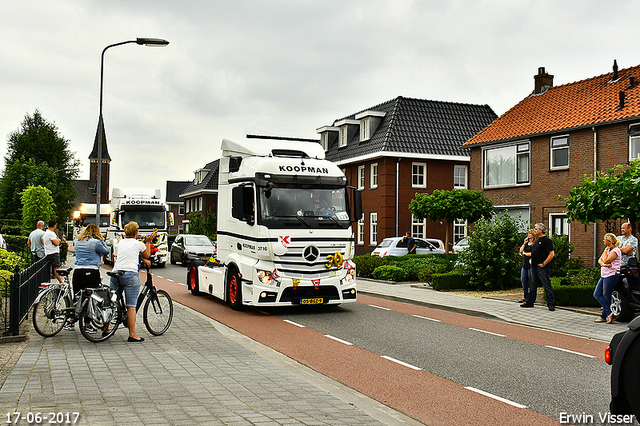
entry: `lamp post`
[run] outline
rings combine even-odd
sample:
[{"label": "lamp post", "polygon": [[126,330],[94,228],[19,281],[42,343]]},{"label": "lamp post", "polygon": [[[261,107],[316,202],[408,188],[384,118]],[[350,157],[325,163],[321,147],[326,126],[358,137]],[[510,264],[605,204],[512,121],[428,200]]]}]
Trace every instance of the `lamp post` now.
[{"label": "lamp post", "polygon": [[155,38],[136,38],[136,40],[131,40],[117,43],[106,46],[103,50],[101,56],[100,89],[99,102],[99,117],[97,141],[98,142],[97,151],[96,190],[96,223],[100,228],[100,215],[101,193],[102,187],[101,183],[102,179],[102,150],[104,129],[103,116],[103,92],[104,56],[107,49],[118,46],[131,43],[135,43],[139,45],[143,45],[155,47],[166,47],[169,43],[167,40]]}]

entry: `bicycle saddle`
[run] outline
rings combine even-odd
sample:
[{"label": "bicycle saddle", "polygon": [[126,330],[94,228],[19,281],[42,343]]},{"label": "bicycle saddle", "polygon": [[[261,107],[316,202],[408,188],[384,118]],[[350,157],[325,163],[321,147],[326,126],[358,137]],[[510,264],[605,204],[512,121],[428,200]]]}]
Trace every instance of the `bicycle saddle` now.
[{"label": "bicycle saddle", "polygon": [[63,276],[69,276],[72,269],[73,268],[64,268],[66,269],[59,268],[57,271],[58,275]]},{"label": "bicycle saddle", "polygon": [[105,273],[109,276],[118,278],[124,274],[126,272],[124,271],[108,271]]}]

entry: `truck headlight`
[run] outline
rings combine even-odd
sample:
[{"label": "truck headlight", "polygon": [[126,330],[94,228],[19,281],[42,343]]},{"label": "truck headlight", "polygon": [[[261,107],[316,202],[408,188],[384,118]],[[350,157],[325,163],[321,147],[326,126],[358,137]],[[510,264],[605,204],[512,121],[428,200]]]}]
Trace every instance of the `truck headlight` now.
[{"label": "truck headlight", "polygon": [[258,269],[256,275],[260,282],[266,285],[270,285],[279,286],[280,282],[278,281],[279,277],[276,270],[270,271]]}]

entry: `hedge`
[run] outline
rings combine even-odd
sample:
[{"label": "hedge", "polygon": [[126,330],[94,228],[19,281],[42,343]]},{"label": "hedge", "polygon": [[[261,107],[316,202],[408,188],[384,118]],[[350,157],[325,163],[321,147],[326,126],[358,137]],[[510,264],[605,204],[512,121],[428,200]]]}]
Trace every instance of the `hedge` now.
[{"label": "hedge", "polygon": [[469,287],[469,275],[464,273],[458,272],[447,272],[445,273],[436,273],[432,275],[431,285],[434,290],[459,289],[464,289]]},{"label": "hedge", "polygon": [[557,285],[552,285],[556,301],[556,305],[563,306],[586,307],[599,307],[600,305],[593,295],[596,285],[591,286]]},{"label": "hedge", "polygon": [[407,275],[404,269],[397,266],[391,265],[383,265],[378,267],[374,270],[372,274],[373,278],[378,279],[390,281],[404,281]]}]

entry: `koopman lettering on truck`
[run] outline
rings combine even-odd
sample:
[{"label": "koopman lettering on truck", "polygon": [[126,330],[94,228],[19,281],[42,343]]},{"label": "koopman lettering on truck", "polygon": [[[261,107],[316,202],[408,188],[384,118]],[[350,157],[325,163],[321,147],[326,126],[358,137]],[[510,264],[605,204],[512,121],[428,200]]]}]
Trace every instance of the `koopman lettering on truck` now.
[{"label": "koopman lettering on truck", "polygon": [[190,269],[187,275],[188,288],[195,294],[210,294],[227,301],[235,310],[247,306],[286,306],[306,304],[335,304],[355,302],[357,295],[355,265],[352,260],[355,251],[352,226],[362,215],[360,192],[347,186],[347,179],[337,166],[324,158],[324,151],[319,142],[249,138],[241,142],[223,140],[219,175],[217,225],[217,259]]},{"label": "koopman lettering on truck", "polygon": [[110,248],[110,252],[105,258],[105,263],[115,263],[118,253],[118,242],[124,238],[124,226],[131,221],[137,222],[139,226],[139,235],[141,239],[157,229],[157,237],[151,242],[152,246],[150,259],[153,265],[164,267],[168,259],[168,227],[173,226],[174,220],[173,215],[162,198],[160,189],[136,188],[113,188],[110,209],[110,221],[105,242]]}]

